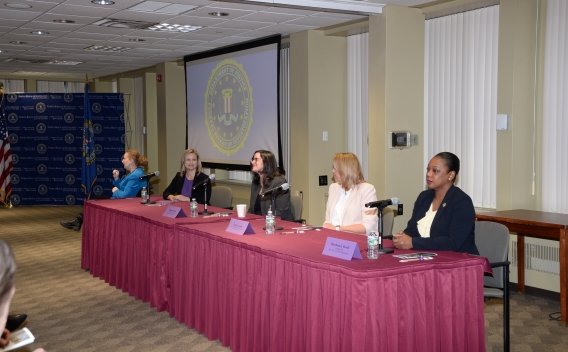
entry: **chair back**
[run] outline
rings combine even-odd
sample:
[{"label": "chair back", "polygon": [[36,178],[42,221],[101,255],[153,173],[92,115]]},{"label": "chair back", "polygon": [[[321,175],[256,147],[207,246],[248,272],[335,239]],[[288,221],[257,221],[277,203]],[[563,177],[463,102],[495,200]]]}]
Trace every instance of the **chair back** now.
[{"label": "chair back", "polygon": [[229,209],[232,209],[232,188],[225,186],[215,186],[211,188],[211,194],[210,203],[212,206]]},{"label": "chair back", "polygon": [[394,211],[393,209],[389,207],[385,207],[383,210],[383,236],[388,236],[392,235],[392,232],[394,220]]},{"label": "chair back", "polygon": [[[507,227],[498,223],[487,221],[475,221],[475,243],[481,256],[486,257],[490,263],[495,263],[507,261],[508,257],[510,234]],[[503,289],[503,270],[509,270],[509,267],[493,268],[493,277],[485,276],[484,282],[484,286],[489,287],[493,287]]]},{"label": "chair back", "polygon": [[303,200],[300,196],[290,195],[290,204],[292,213],[294,217],[294,220],[300,220],[302,217],[303,204]]}]

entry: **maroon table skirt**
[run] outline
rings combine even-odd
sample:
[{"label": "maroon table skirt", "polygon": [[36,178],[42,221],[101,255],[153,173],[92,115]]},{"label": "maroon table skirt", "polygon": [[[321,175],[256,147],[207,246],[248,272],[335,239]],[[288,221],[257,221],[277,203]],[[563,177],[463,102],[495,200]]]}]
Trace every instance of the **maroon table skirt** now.
[{"label": "maroon table skirt", "polygon": [[[163,217],[164,207],[148,207],[129,200],[86,202],[83,234],[82,267],[106,282],[156,307],[159,311],[166,310],[179,321],[237,351],[485,351],[483,296],[483,270],[489,271],[486,259],[459,253],[440,251],[434,260],[401,263],[389,254],[372,261],[366,258],[366,238],[362,236],[329,230],[307,232],[303,234],[265,235],[262,229],[264,222],[255,220],[256,216],[248,216],[256,234],[240,236],[226,232],[229,218],[191,218],[171,219]],[[358,242],[364,259],[348,261],[321,255],[326,237],[336,237]],[[298,224],[278,221],[287,231]],[[412,252],[395,250],[395,255]]]}]

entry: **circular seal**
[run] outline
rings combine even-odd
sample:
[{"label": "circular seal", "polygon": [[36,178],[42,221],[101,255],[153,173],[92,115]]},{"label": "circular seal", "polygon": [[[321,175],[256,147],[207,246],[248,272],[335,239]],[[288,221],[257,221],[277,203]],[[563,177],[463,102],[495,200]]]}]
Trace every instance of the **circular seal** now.
[{"label": "circular seal", "polygon": [[7,100],[9,103],[13,103],[17,101],[17,95],[15,94],[8,94],[7,96]]},{"label": "circular seal", "polygon": [[228,156],[235,153],[242,148],[248,137],[253,120],[252,116],[253,110],[252,88],[247,75],[241,64],[234,60],[226,59],[219,63],[212,71],[205,94],[205,123],[208,129],[210,138],[220,152]]},{"label": "circular seal", "polygon": [[93,129],[95,134],[100,134],[102,131],[102,126],[98,123],[97,123],[93,125]]},{"label": "circular seal", "polygon": [[101,175],[102,174],[104,170],[102,166],[99,164],[97,164],[96,167],[96,171],[97,175]]},{"label": "circular seal", "polygon": [[36,131],[41,134],[45,133],[47,129],[45,124],[43,123],[38,123],[36,127]]},{"label": "circular seal", "polygon": [[15,194],[12,194],[11,199],[11,203],[14,205],[19,205],[21,200],[19,195]]},{"label": "circular seal", "polygon": [[99,185],[97,185],[93,187],[93,193],[96,195],[101,195],[103,192],[103,187]]},{"label": "circular seal", "polygon": [[19,175],[15,174],[11,174],[10,176],[11,182],[14,186],[15,185],[19,184],[20,180],[20,179]]},{"label": "circular seal", "polygon": [[47,172],[47,166],[45,164],[41,164],[37,166],[37,172],[40,174],[46,174]]},{"label": "circular seal", "polygon": [[102,108],[100,103],[96,102],[92,104],[92,111],[93,113],[97,113],[97,114],[101,112]]},{"label": "circular seal", "polygon": [[17,144],[19,140],[19,138],[17,134],[13,133],[9,135],[10,143],[13,144]]},{"label": "circular seal", "polygon": [[120,138],[122,144],[125,144],[126,142],[126,135],[124,134],[122,134]]},{"label": "circular seal", "polygon": [[45,103],[41,102],[39,102],[37,103],[35,108],[38,113],[42,113],[45,112],[46,108],[46,107]]},{"label": "circular seal", "polygon": [[125,123],[124,114],[120,114],[120,117],[119,118],[121,123]]},{"label": "circular seal", "polygon": [[18,164],[18,163],[20,159],[18,155],[16,154],[12,154],[12,162],[14,165]]},{"label": "circular seal", "polygon": [[64,159],[66,163],[70,165],[74,163],[76,159],[74,155],[72,154],[67,154]]},{"label": "circular seal", "polygon": [[43,154],[46,153],[47,149],[47,146],[44,144],[38,144],[37,148],[36,146],[36,150],[39,154]]},{"label": "circular seal", "polygon": [[41,195],[45,195],[47,193],[48,189],[46,185],[42,184],[38,186],[38,193]]},{"label": "circular seal", "polygon": [[17,122],[18,120],[18,115],[15,113],[10,113],[7,118],[8,122],[12,123],[13,124]]},{"label": "circular seal", "polygon": [[75,204],[75,196],[71,195],[67,195],[65,198],[66,203],[70,205]]},{"label": "circular seal", "polygon": [[101,153],[103,150],[102,146],[98,144],[97,143],[94,147],[94,151],[96,155],[97,153],[97,155]]},{"label": "circular seal", "polygon": [[74,184],[76,179],[74,175],[70,174],[65,177],[65,181],[68,185],[72,185]]},{"label": "circular seal", "polygon": [[63,97],[65,102],[69,103],[73,101],[73,94],[71,93],[65,93]]},{"label": "circular seal", "polygon": [[73,134],[71,133],[67,133],[69,134],[66,134],[64,138],[66,143],[68,144],[72,144],[75,140],[75,138]]},{"label": "circular seal", "polygon": [[69,124],[72,123],[73,123],[74,119],[74,115],[71,113],[67,113],[65,114],[64,115],[64,121]]}]

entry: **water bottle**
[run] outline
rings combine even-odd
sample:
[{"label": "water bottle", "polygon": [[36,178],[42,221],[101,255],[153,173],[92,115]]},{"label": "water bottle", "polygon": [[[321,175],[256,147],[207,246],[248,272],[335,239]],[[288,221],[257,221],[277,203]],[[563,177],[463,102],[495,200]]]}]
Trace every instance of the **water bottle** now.
[{"label": "water bottle", "polygon": [[195,198],[192,198],[191,202],[190,203],[190,217],[198,217],[198,204]]},{"label": "water bottle", "polygon": [[149,197],[148,192],[146,187],[143,187],[141,191],[142,204],[143,203],[148,203],[149,199]]},{"label": "water bottle", "polygon": [[266,216],[266,224],[265,228],[266,230],[266,234],[274,234],[275,226],[275,218],[271,210],[271,208],[270,207]]},{"label": "water bottle", "polygon": [[368,251],[367,253],[368,259],[378,259],[378,235],[376,235],[375,231],[371,231],[367,236],[368,247]]}]

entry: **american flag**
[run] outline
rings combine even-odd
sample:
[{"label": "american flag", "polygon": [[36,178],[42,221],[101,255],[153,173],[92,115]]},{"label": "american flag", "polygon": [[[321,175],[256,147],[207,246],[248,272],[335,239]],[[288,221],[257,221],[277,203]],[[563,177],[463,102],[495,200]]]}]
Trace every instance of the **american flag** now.
[{"label": "american flag", "polygon": [[0,115],[0,201],[6,205],[7,205],[11,195],[11,185],[10,172],[13,168],[12,159],[8,134],[4,111],[4,96],[2,93],[2,98],[0,101],[1,106]]}]

